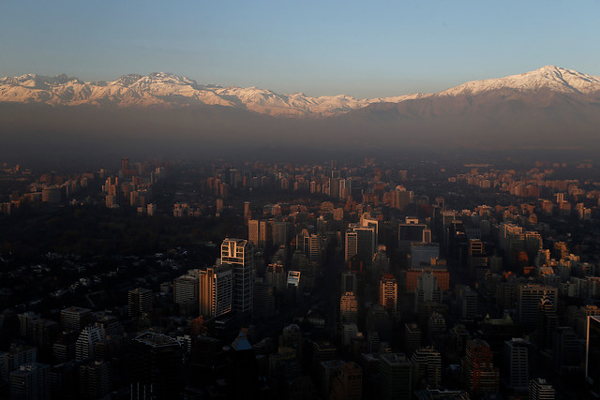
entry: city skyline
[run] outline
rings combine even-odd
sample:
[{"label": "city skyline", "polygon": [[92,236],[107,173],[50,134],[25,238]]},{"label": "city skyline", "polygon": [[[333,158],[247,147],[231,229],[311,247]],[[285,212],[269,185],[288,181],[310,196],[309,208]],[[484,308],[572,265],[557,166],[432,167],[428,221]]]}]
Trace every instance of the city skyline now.
[{"label": "city skyline", "polygon": [[182,2],[175,5],[156,2],[142,2],[84,4],[66,1],[53,2],[35,1],[33,5],[12,2],[4,6],[0,31],[5,39],[0,44],[4,56],[0,62],[0,76],[17,76],[27,73],[46,75],[68,74],[86,80],[106,80],[130,73],[148,74],[152,72],[165,71],[195,79],[198,83],[267,88],[279,93],[303,92],[312,96],[346,94],[361,98],[441,91],[468,81],[512,75],[551,64],[600,76],[595,39],[599,34],[593,10],[600,8],[600,3],[590,1],[579,7],[564,8],[562,4],[542,2],[487,4],[471,2],[434,2],[405,3],[381,2],[367,5],[361,2],[280,4],[269,1],[246,3],[239,2],[211,3]]}]

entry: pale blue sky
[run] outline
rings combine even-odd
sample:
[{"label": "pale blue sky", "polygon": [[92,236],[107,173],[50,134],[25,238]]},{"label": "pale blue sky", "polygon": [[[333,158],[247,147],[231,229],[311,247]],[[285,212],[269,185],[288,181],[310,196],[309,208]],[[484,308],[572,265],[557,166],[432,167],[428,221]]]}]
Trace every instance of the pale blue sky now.
[{"label": "pale blue sky", "polygon": [[124,74],[164,71],[186,76],[202,83],[262,87],[281,93],[303,92],[310,95],[346,93],[360,98],[437,91],[471,80],[506,76],[536,69],[550,63],[600,77],[600,1],[428,1],[317,1],[239,1],[217,0],[206,1],[48,0],[4,0],[0,6],[0,76],[11,76],[33,73],[48,75],[64,73],[86,80],[115,79]]}]

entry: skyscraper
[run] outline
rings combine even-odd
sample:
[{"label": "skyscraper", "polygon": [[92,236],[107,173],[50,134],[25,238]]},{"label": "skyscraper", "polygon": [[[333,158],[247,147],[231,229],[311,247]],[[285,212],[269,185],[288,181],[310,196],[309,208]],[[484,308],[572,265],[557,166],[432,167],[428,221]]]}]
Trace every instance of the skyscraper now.
[{"label": "skyscraper", "polygon": [[442,364],[441,354],[432,348],[422,348],[415,351],[411,358],[413,369],[413,381],[418,385],[420,381],[427,381],[427,387],[435,388],[439,386],[441,378]]},{"label": "skyscraper", "polygon": [[558,290],[547,286],[527,284],[519,286],[518,299],[518,312],[519,322],[520,322],[527,327],[531,328],[535,328],[536,324],[538,321],[538,306],[541,298],[546,294],[548,299],[554,304],[556,304]]},{"label": "skyscraper", "polygon": [[242,313],[251,313],[253,308],[253,292],[254,276],[255,270],[252,244],[245,240],[239,239],[232,239],[226,238],[221,245],[221,262],[231,266],[233,271],[233,310]]},{"label": "skyscraper", "polygon": [[376,247],[376,228],[372,226],[362,227],[357,224],[351,224],[346,232],[345,262],[349,262],[352,257],[357,256],[366,265],[370,266],[372,262]]},{"label": "skyscraper", "polygon": [[336,400],[360,400],[362,397],[362,371],[359,365],[353,362],[348,362],[341,368],[339,373],[334,380],[331,395],[331,399]]},{"label": "skyscraper", "polygon": [[591,390],[596,396],[600,395],[600,316],[588,316],[587,331],[586,364],[585,369],[587,382],[591,385]]},{"label": "skyscraper", "polygon": [[91,310],[84,308],[80,307],[72,306],[61,311],[61,326],[63,330],[73,330],[79,332],[86,326],[91,323],[93,318]]},{"label": "skyscraper", "polygon": [[554,303],[549,297],[547,293],[544,293],[543,297],[539,300],[538,307],[538,345],[541,350],[550,349],[552,348],[552,338],[553,332],[558,326],[559,322]]},{"label": "skyscraper", "polygon": [[381,278],[379,282],[379,292],[378,300],[379,304],[383,306],[394,315],[397,313],[398,291],[398,284],[396,278],[391,274],[384,274]]},{"label": "skyscraper", "polygon": [[529,400],[555,400],[555,391],[552,385],[545,380],[546,379],[538,378],[530,381]]},{"label": "skyscraper", "polygon": [[45,364],[32,363],[20,365],[17,370],[10,372],[10,399],[50,399],[50,384],[49,377],[50,367]]},{"label": "skyscraper", "polygon": [[528,355],[529,351],[529,343],[521,338],[514,338],[509,341],[504,341],[503,356],[503,381],[506,386],[518,392],[526,392],[529,388],[529,359]]},{"label": "skyscraper", "polygon": [[196,314],[198,304],[199,270],[191,270],[186,274],[175,279],[173,283],[173,292],[174,302],[180,306],[180,314],[183,315],[190,316]]},{"label": "skyscraper", "polygon": [[128,292],[128,311],[129,317],[138,317],[149,312],[152,307],[152,291],[148,289],[142,288],[136,288]]},{"label": "skyscraper", "polygon": [[142,399],[170,399],[181,398],[184,386],[183,371],[183,362],[184,350],[178,341],[168,336],[152,332],[145,332],[132,340],[132,355],[130,360],[131,386],[131,398]]},{"label": "skyscraper", "polygon": [[199,285],[199,314],[207,317],[216,317],[226,314],[232,310],[233,298],[233,270],[228,266],[223,265],[218,267],[209,267],[204,270],[200,270],[198,279]]},{"label": "skyscraper", "polygon": [[403,399],[407,400],[411,399],[412,392],[411,387],[411,373],[412,364],[403,353],[382,353],[380,356],[380,367],[381,399]]},{"label": "skyscraper", "polygon": [[88,326],[83,329],[78,338],[76,344],[76,360],[81,361],[90,359],[94,357],[94,343],[98,342],[102,340],[101,329],[97,326]]},{"label": "skyscraper", "polygon": [[467,340],[466,354],[462,361],[462,370],[465,375],[465,381],[467,388],[472,395],[480,395],[486,393],[494,393],[498,391],[499,383],[499,370],[493,367],[492,354],[489,344],[483,340],[479,339]]}]

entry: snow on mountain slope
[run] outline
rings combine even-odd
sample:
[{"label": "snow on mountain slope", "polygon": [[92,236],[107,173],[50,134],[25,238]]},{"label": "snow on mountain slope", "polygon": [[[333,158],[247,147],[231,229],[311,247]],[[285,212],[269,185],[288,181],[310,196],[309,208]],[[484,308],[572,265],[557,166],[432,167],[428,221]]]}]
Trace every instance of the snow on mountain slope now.
[{"label": "snow on mountain slope", "polygon": [[600,91],[600,78],[591,76],[567,69],[554,66],[546,66],[537,70],[502,78],[473,81],[448,89],[437,94],[439,96],[455,96],[461,94],[475,94],[500,89],[511,89],[518,92],[531,91],[546,89],[563,93],[574,94],[586,94]]},{"label": "snow on mountain slope", "polygon": [[177,107],[199,105],[214,105],[244,109],[277,117],[327,117],[339,115],[377,103],[400,103],[407,100],[436,97],[449,97],[461,95],[472,95],[500,89],[507,89],[515,92],[536,91],[544,89],[570,94],[583,94],[600,92],[600,78],[553,66],[547,66],[537,70],[503,78],[469,82],[436,94],[416,94],[383,98],[359,99],[346,95],[312,97],[299,93],[286,95],[259,88],[224,87],[217,85],[200,85],[196,81],[169,73],[159,72],[145,76],[134,74],[123,76],[112,82],[84,82],[64,74],[53,77],[31,74],[0,79],[0,102],[43,103],[50,105],[90,105],[97,106],[110,105],[120,107]]}]

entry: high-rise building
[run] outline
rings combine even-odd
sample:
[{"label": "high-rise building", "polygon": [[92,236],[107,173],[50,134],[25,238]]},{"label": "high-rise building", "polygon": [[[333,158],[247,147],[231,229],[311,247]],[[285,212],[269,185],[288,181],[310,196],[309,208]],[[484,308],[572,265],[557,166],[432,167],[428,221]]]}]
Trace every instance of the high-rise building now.
[{"label": "high-rise building", "polygon": [[420,329],[416,323],[405,323],[405,345],[406,353],[409,357],[413,355],[414,352],[420,348],[421,344],[421,334],[422,334]]},{"label": "high-rise building", "polygon": [[427,383],[426,387],[436,388],[440,385],[442,363],[441,354],[432,348],[421,348],[414,352],[411,359],[413,370],[413,382],[417,385],[422,381],[426,381]]},{"label": "high-rise building", "polygon": [[416,290],[415,291],[415,309],[418,313],[419,308],[422,308],[428,302],[441,302],[441,291],[438,286],[437,282],[437,278],[432,272],[426,272],[418,277]]},{"label": "high-rise building", "polygon": [[578,368],[582,360],[583,346],[573,328],[569,327],[557,327],[553,333],[553,351],[552,355],[555,363],[555,370],[560,373],[563,369],[571,367]]},{"label": "high-rise building", "polygon": [[431,230],[424,224],[419,223],[418,218],[412,217],[407,217],[404,223],[399,224],[398,229],[398,248],[402,251],[409,252],[411,249],[411,242],[427,243],[431,243]]},{"label": "high-rise building", "polygon": [[380,361],[379,369],[380,375],[380,399],[399,399],[410,400],[412,395],[411,385],[412,375],[412,367],[411,363],[405,355],[401,353],[383,353],[379,355]]},{"label": "high-rise building", "polygon": [[497,393],[499,385],[499,373],[498,369],[493,367],[492,354],[489,344],[483,340],[479,339],[467,340],[466,354],[461,363],[462,370],[465,376],[465,381],[468,391],[473,395],[481,395],[485,393]]},{"label": "high-rise building", "polygon": [[199,288],[199,270],[191,270],[185,275],[176,278],[173,282],[173,292],[174,302],[180,306],[180,311],[181,315],[191,316],[195,314],[198,306]]},{"label": "high-rise building", "polygon": [[226,238],[221,245],[221,262],[231,266],[233,271],[233,310],[240,313],[251,313],[253,308],[253,287],[255,270],[253,248],[252,244],[245,240],[239,239],[232,239]]},{"label": "high-rise building", "polygon": [[558,289],[542,285],[527,284],[519,286],[518,299],[518,308],[517,310],[519,322],[529,328],[535,328],[538,321],[538,306],[541,298],[546,294],[548,299],[554,304],[556,305]]},{"label": "high-rise building", "polygon": [[391,274],[384,274],[380,279],[379,283],[378,298],[378,303],[383,306],[395,316],[397,312],[398,292],[398,284],[396,278]]},{"label": "high-rise building", "polygon": [[349,324],[354,323],[355,325],[358,321],[358,302],[356,297],[353,292],[347,292],[341,296],[340,305],[340,324]]},{"label": "high-rise building", "polygon": [[532,400],[555,400],[555,391],[552,385],[542,378],[539,378],[530,380],[529,399]]},{"label": "high-rise building", "polygon": [[357,280],[357,273],[350,271],[343,271],[341,278],[341,292],[343,293],[350,292],[357,293],[358,285]]},{"label": "high-rise building", "polygon": [[19,368],[10,373],[10,398],[17,400],[39,399],[42,400],[50,399],[50,382],[49,377],[50,367],[45,364],[35,363],[19,365]]},{"label": "high-rise building", "polygon": [[559,322],[555,306],[553,302],[546,292],[539,301],[538,306],[538,345],[541,350],[550,349],[552,348],[552,338],[553,332],[558,326]]},{"label": "high-rise building", "polygon": [[112,380],[112,372],[110,364],[106,361],[91,361],[91,360],[79,366],[78,374],[79,382],[79,393],[82,398],[95,399],[99,399],[103,398],[109,394],[111,390]]},{"label": "high-rise building", "polygon": [[145,332],[132,340],[132,354],[130,359],[131,389],[131,398],[140,399],[170,399],[181,398],[183,394],[184,384],[183,362],[184,352],[183,348],[178,341],[168,336],[152,332]]},{"label": "high-rise building", "polygon": [[600,316],[588,316],[586,342],[586,364],[585,366],[586,378],[591,387],[591,390],[596,397],[600,396]]},{"label": "high-rise building", "polygon": [[81,307],[74,306],[61,310],[61,328],[64,330],[73,330],[79,333],[82,329],[93,321],[93,316],[91,310]]},{"label": "high-rise building", "polygon": [[94,344],[102,340],[102,337],[100,328],[96,326],[88,326],[83,329],[80,334],[77,340],[76,345],[76,361],[82,361],[94,358]]},{"label": "high-rise building", "polygon": [[128,313],[129,317],[139,317],[145,314],[149,313],[152,308],[152,292],[150,289],[142,288],[136,288],[128,292]]},{"label": "high-rise building", "polygon": [[461,285],[458,289],[458,294],[460,309],[460,316],[465,319],[474,319],[477,314],[478,308],[478,296],[477,292],[473,290],[468,286],[463,286]]},{"label": "high-rise building", "polygon": [[254,301],[253,305],[254,309],[254,316],[259,317],[272,317],[275,313],[275,305],[274,288],[270,283],[266,282],[264,278],[256,278],[254,286]]},{"label": "high-rise building", "polygon": [[529,351],[530,343],[520,338],[514,338],[509,341],[504,341],[503,354],[503,368],[502,379],[505,385],[517,392],[527,392],[529,388]]},{"label": "high-rise building", "polygon": [[351,224],[346,232],[345,239],[346,239],[345,246],[345,261],[348,263],[356,255],[364,265],[369,266],[371,265],[376,248],[376,228],[372,226],[362,227],[357,224]]},{"label": "high-rise building", "polygon": [[282,264],[276,263],[274,264],[270,264],[267,266],[265,274],[266,282],[273,286],[277,293],[283,293],[287,286],[287,275]]},{"label": "high-rise building", "polygon": [[233,303],[233,272],[232,268],[226,265],[210,267],[198,271],[199,314],[205,317],[217,317],[223,315],[232,311]]},{"label": "high-rise building", "polygon": [[353,362],[347,362],[340,370],[333,382],[331,396],[331,400],[358,400],[362,399],[362,371],[359,365]]},{"label": "high-rise building", "polygon": [[272,227],[270,221],[261,220],[259,223],[259,230],[258,247],[263,248],[272,242]]}]

